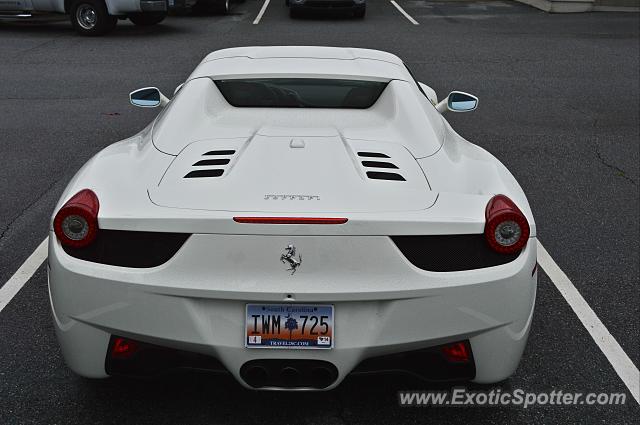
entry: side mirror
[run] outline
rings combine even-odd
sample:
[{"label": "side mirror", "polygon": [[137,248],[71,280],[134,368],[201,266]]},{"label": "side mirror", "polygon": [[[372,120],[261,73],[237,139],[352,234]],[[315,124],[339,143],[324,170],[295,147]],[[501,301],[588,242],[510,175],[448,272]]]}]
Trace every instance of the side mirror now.
[{"label": "side mirror", "polygon": [[169,103],[169,99],[161,93],[159,89],[155,87],[145,87],[131,92],[129,96],[131,104],[138,107],[150,108],[154,108],[160,106],[164,106]]},{"label": "side mirror", "polygon": [[437,96],[436,92],[432,88],[425,84],[420,82],[418,83],[423,92],[432,104],[435,106],[438,104]]},{"label": "side mirror", "polygon": [[455,112],[469,112],[474,110],[478,107],[479,99],[475,96],[464,92],[456,91],[452,91],[446,98],[436,105],[436,109],[441,113],[447,112],[447,110]]}]

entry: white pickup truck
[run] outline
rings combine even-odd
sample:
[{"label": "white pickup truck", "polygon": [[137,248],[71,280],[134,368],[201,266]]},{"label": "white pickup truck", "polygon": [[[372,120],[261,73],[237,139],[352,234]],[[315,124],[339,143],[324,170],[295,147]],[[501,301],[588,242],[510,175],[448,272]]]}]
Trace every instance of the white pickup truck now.
[{"label": "white pickup truck", "polygon": [[[135,24],[145,26],[154,25],[162,21],[167,15],[169,8],[178,7],[184,7],[193,2],[189,0],[0,0],[0,18],[27,19],[35,16],[49,13],[68,14],[73,26],[80,34],[92,36],[105,34],[115,28],[118,19],[128,19]],[[230,0],[198,0],[195,5],[202,9],[215,10],[221,13],[228,12]]]}]

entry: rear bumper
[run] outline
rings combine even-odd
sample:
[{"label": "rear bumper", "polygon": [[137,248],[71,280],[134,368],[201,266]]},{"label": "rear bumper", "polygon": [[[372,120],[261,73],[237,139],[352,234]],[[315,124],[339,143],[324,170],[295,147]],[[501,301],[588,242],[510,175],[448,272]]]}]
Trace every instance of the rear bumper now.
[{"label": "rear bumper", "polygon": [[[427,348],[454,341],[469,340],[473,351],[476,382],[495,382],[507,378],[516,368],[525,345],[533,313],[536,289],[536,275],[531,276],[536,262],[535,238],[530,239],[527,247],[517,259],[507,264],[480,270],[442,273],[427,272],[413,267],[386,237],[354,237],[194,235],[168,263],[149,269],[133,269],[93,264],[66,255],[52,234],[49,249],[49,287],[56,330],[67,364],[76,372],[87,377],[106,377],[105,360],[111,335],[119,335],[162,346],[206,355],[215,358],[245,386],[240,370],[245,363],[255,360],[282,359],[327,361],[336,367],[339,376],[330,389],[366,359]],[[246,302],[282,303],[286,300],[302,303],[330,303],[335,305],[335,348],[329,351],[307,350],[252,350],[244,347],[244,315]],[[291,241],[301,248],[305,262],[294,277],[286,273],[278,261],[279,251]],[[276,251],[275,258],[263,253]]]},{"label": "rear bumper", "polygon": [[140,0],[140,8],[142,12],[164,12],[168,10],[167,4],[167,0]]}]

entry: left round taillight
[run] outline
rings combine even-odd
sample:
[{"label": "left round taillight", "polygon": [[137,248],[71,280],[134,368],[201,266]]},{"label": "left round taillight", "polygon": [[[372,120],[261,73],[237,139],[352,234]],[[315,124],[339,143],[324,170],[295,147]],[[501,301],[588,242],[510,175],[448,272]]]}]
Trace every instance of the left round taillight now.
[{"label": "left round taillight", "polygon": [[94,241],[99,230],[98,221],[99,202],[95,193],[87,188],[79,192],[67,201],[54,217],[54,231],[58,239],[63,245],[74,248],[80,248],[85,247]]},{"label": "left round taillight", "polygon": [[530,228],[526,217],[511,199],[504,195],[495,195],[489,202],[486,207],[485,214],[486,221],[485,226],[485,237],[489,245],[494,251],[504,254],[513,254],[518,252],[523,249],[527,242],[530,234]]}]

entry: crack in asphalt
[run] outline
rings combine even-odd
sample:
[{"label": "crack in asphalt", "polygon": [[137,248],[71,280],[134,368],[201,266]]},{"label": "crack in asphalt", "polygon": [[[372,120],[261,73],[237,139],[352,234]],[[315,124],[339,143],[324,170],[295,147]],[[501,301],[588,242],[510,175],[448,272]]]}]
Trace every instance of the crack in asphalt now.
[{"label": "crack in asphalt", "polygon": [[595,149],[596,155],[597,157],[602,164],[611,169],[616,171],[616,175],[621,177],[627,180],[631,183],[635,185],[637,185],[636,181],[632,178],[626,175],[626,172],[622,169],[618,167],[615,165],[608,163],[604,158],[598,148]]},{"label": "crack in asphalt", "polygon": [[14,216],[0,233],[0,243],[4,237],[6,233],[17,220],[25,214],[28,210],[45,196],[61,179],[57,179],[50,184],[41,194],[37,196],[37,198],[26,206],[15,216]]}]

